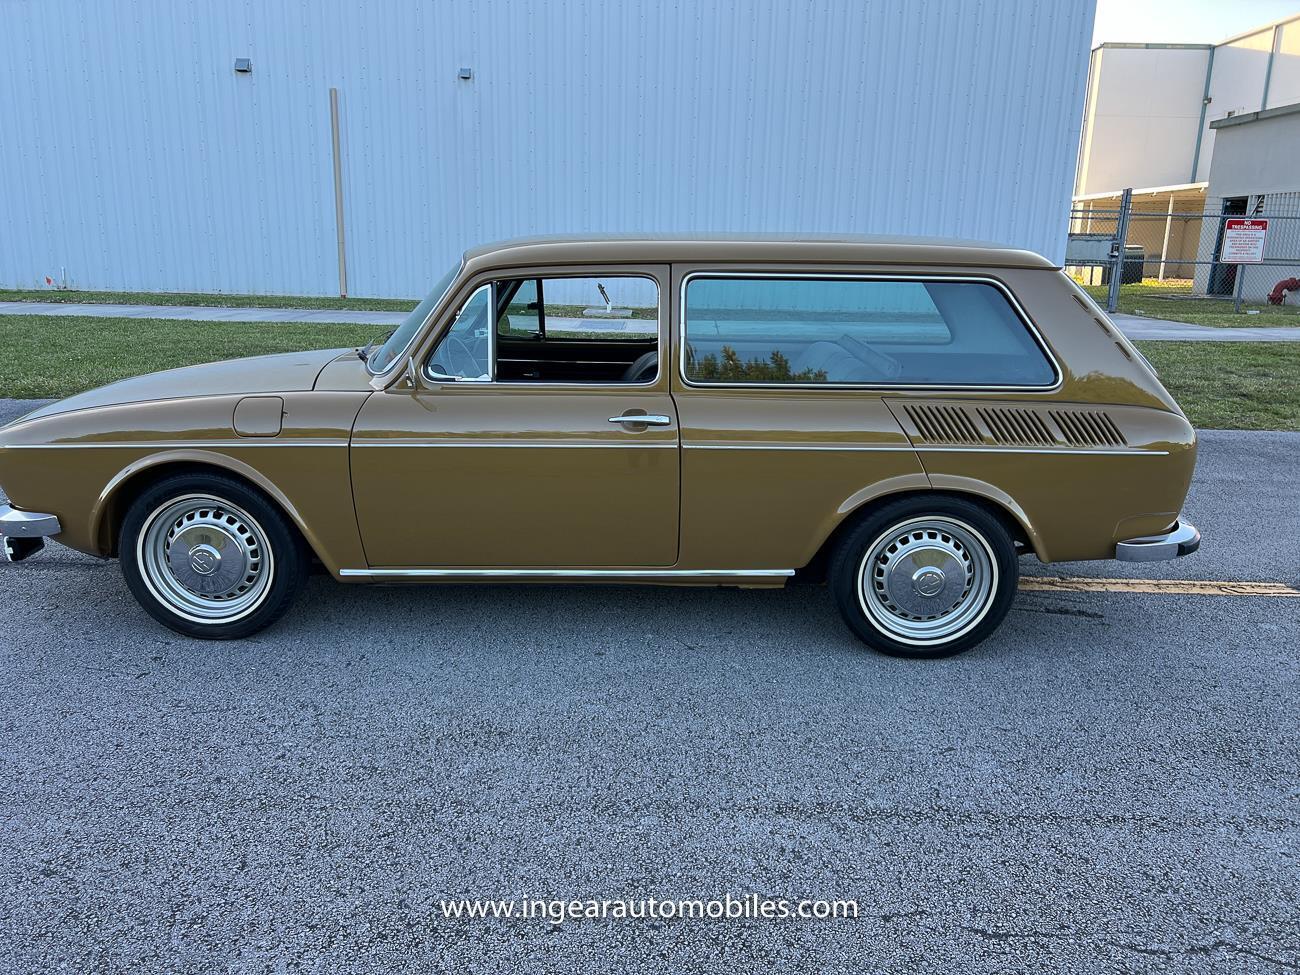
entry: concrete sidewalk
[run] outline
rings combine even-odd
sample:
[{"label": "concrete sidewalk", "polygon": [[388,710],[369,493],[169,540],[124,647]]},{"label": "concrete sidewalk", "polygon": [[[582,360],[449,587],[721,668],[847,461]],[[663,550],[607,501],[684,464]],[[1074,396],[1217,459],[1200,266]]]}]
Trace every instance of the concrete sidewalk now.
[{"label": "concrete sidewalk", "polygon": [[1300,327],[1251,327],[1233,328],[1206,326],[1118,313],[1109,316],[1130,340],[1183,341],[1212,341],[1257,342],[1300,341]]},{"label": "concrete sidewalk", "polygon": [[[189,321],[263,322],[305,322],[323,324],[370,324],[396,327],[406,318],[407,312],[361,311],[287,308],[144,305],[124,305],[89,303],[0,302],[0,314],[25,315],[153,318]],[[1111,317],[1124,334],[1133,340],[1262,342],[1300,341],[1300,327],[1266,328],[1262,327],[1220,328],[1117,313]]]},{"label": "concrete sidewalk", "polygon": [[407,312],[362,311],[319,309],[161,305],[126,305],[99,303],[9,302],[0,302],[0,314],[24,315],[152,318],[191,321],[262,322],[298,322],[344,324],[368,324],[398,326],[407,316]]}]

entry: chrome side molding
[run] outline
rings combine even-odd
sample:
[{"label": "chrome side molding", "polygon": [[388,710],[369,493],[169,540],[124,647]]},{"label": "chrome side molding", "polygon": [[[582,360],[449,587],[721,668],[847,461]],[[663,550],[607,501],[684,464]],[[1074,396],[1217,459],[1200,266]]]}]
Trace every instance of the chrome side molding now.
[{"label": "chrome side molding", "polygon": [[454,578],[473,579],[496,578],[569,578],[573,579],[708,578],[713,577],[736,578],[771,578],[790,577],[795,574],[795,569],[718,569],[696,570],[658,569],[546,569],[524,568],[372,568],[368,569],[340,569],[339,576],[354,578]]},{"label": "chrome side molding", "polygon": [[1199,548],[1201,537],[1199,531],[1190,523],[1179,520],[1170,531],[1161,534],[1131,539],[1117,543],[1115,556],[1117,560],[1139,562],[1168,560],[1191,554]]}]

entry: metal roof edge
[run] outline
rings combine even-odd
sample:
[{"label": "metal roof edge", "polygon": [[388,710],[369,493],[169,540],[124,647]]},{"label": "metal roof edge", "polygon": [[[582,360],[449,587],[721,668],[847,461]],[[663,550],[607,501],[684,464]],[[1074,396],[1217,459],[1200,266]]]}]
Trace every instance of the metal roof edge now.
[{"label": "metal roof edge", "polygon": [[[1148,195],[1193,191],[1205,191],[1208,187],[1208,182],[1198,180],[1198,182],[1145,187],[1132,187],[1133,196]],[[1072,197],[1074,203],[1121,197],[1123,189],[1116,190],[1096,192]]]},{"label": "metal roof edge", "polygon": [[1215,129],[1226,128],[1250,123],[1276,117],[1300,113],[1300,102],[1253,112],[1230,116],[1209,122],[1210,128]]}]

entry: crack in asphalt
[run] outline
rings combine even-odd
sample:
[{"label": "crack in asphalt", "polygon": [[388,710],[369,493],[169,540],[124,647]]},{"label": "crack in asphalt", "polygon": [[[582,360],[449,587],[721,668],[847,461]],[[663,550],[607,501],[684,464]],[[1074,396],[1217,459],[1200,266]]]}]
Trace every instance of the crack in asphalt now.
[{"label": "crack in asphalt", "polygon": [[960,925],[960,929],[992,941],[1026,940],[1064,940],[1108,946],[1136,953],[1170,960],[1185,955],[1210,955],[1217,951],[1229,951],[1249,956],[1281,968],[1300,970],[1300,963],[1264,954],[1254,949],[1220,939],[1205,945],[1195,944],[1173,949],[1125,942],[1101,937],[1096,934],[1080,931],[999,930],[970,925]]}]

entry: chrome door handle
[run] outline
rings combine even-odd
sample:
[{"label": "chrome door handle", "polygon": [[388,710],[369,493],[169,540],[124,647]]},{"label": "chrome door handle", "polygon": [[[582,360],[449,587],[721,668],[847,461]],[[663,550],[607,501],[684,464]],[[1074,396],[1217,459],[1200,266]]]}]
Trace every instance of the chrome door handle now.
[{"label": "chrome door handle", "polygon": [[653,426],[667,426],[672,424],[672,418],[666,415],[629,414],[609,417],[607,422],[625,424],[639,424]]}]

